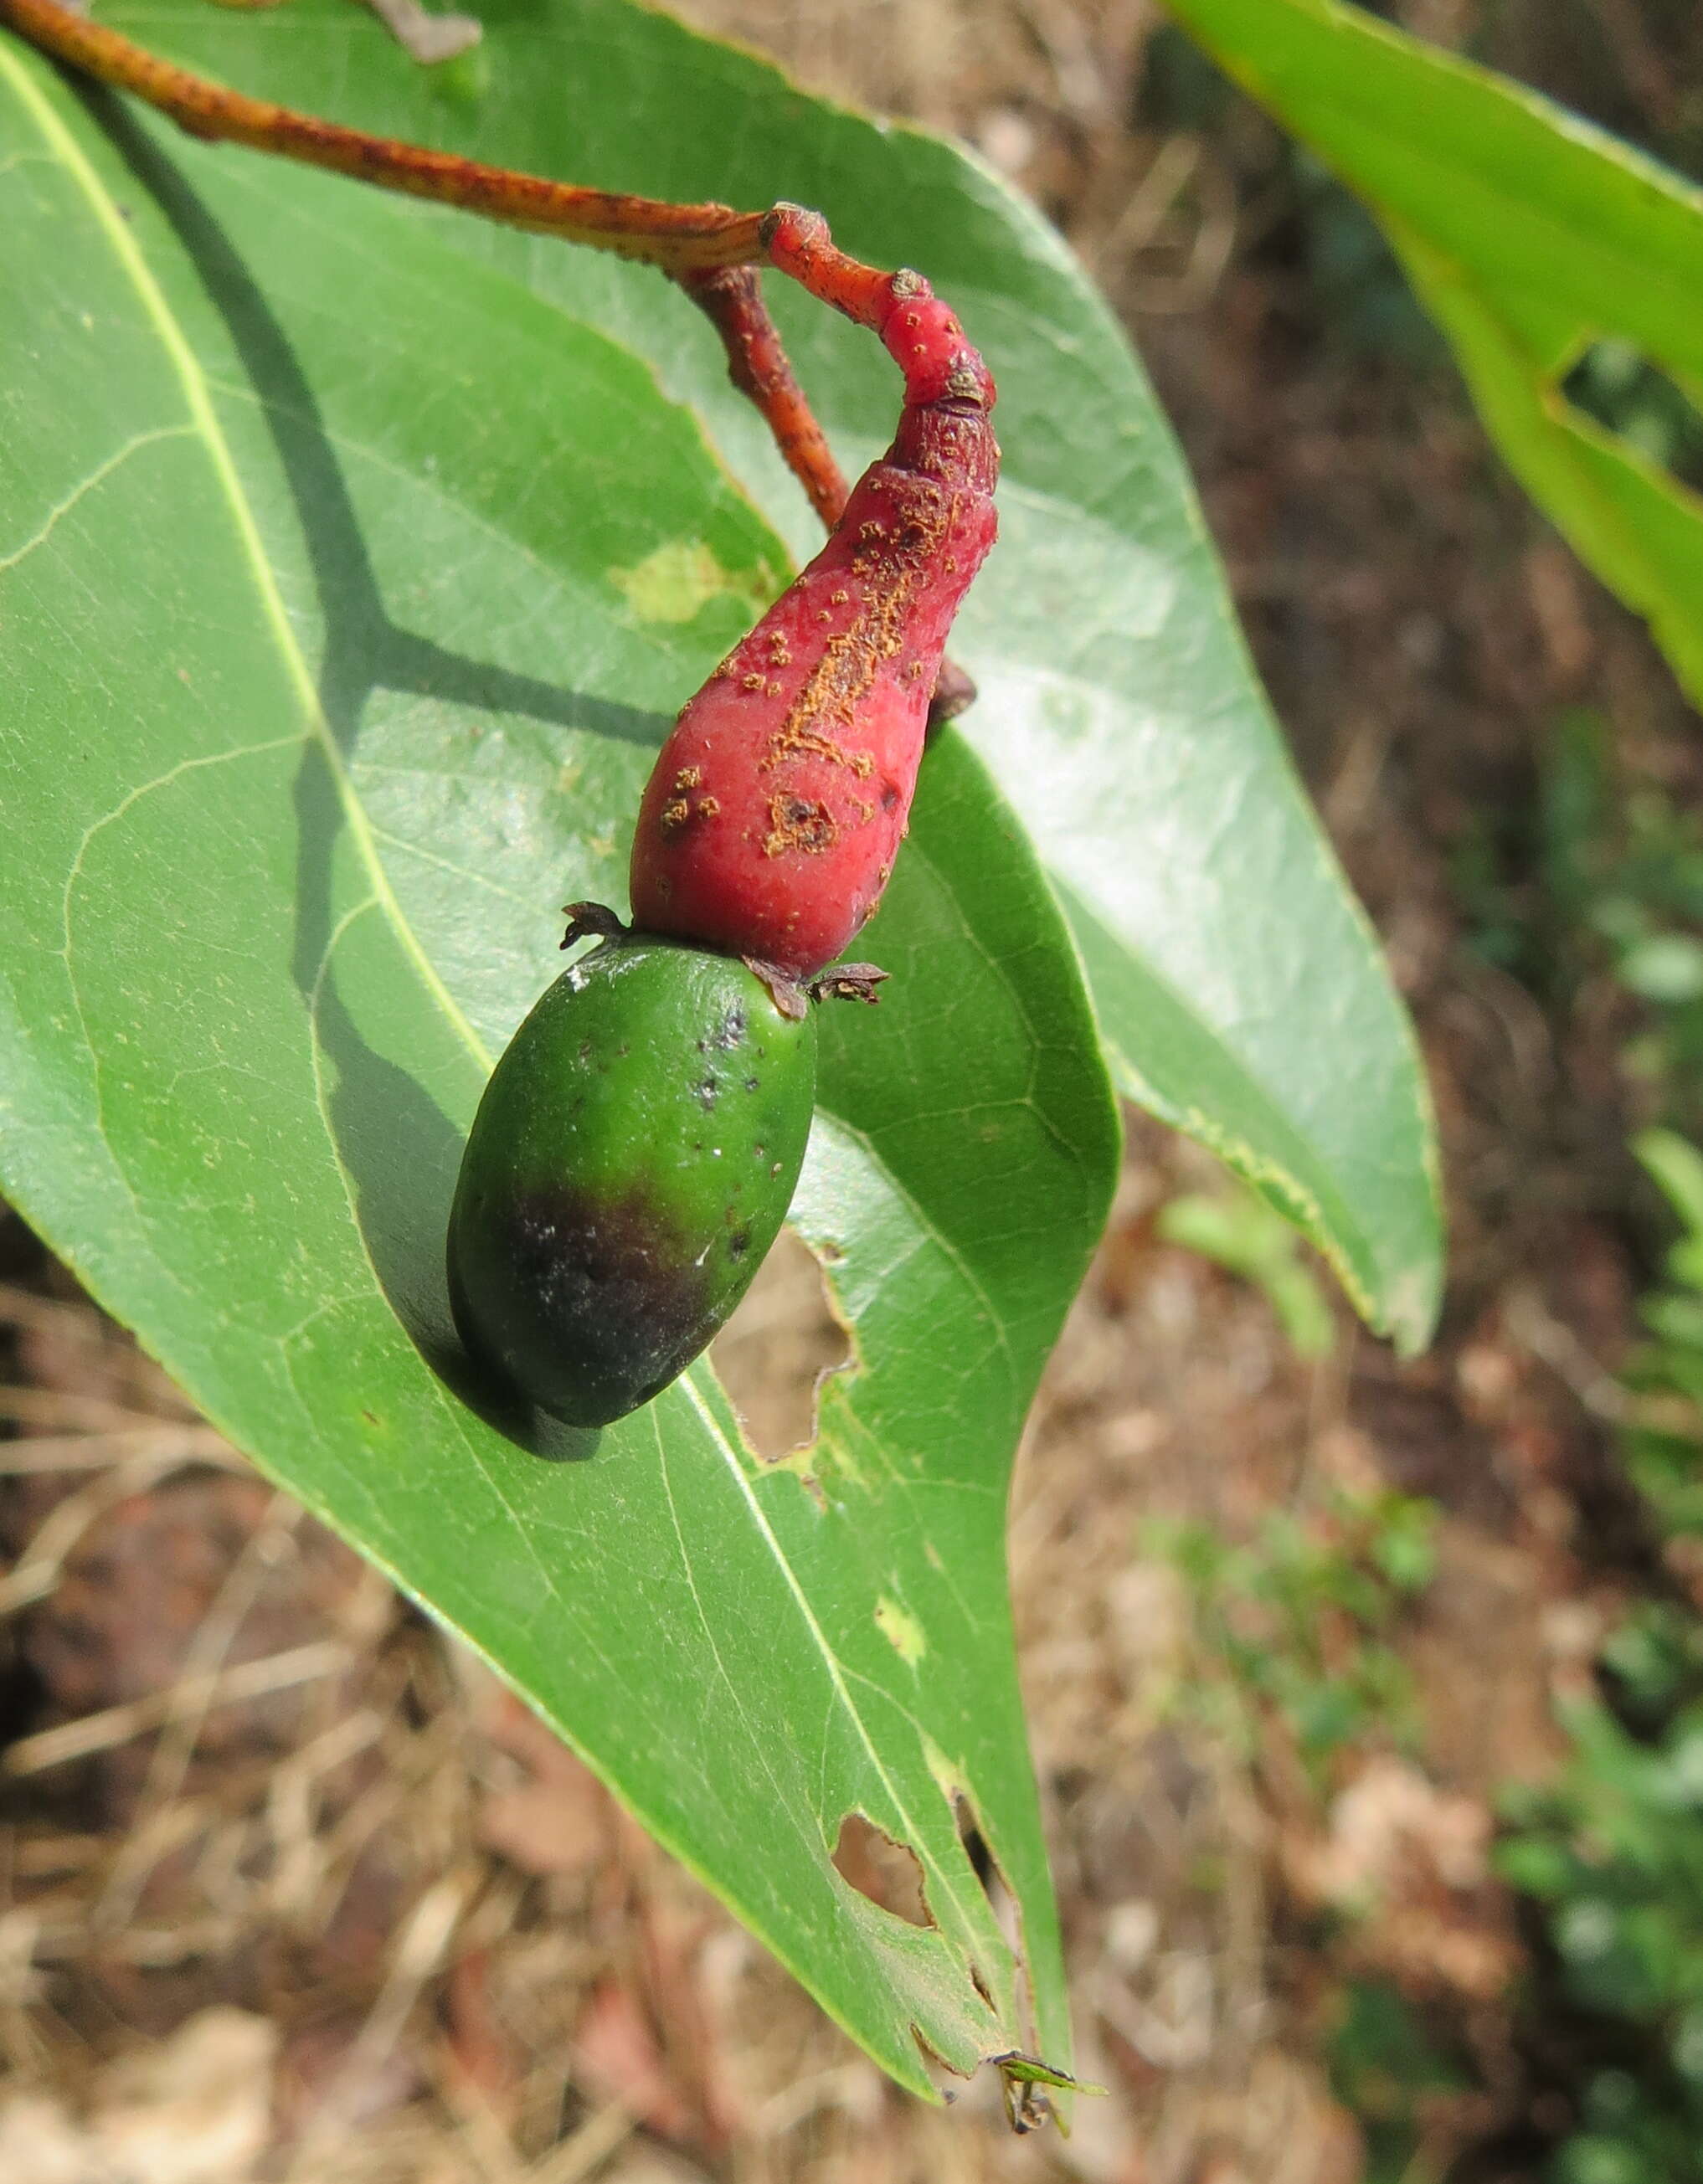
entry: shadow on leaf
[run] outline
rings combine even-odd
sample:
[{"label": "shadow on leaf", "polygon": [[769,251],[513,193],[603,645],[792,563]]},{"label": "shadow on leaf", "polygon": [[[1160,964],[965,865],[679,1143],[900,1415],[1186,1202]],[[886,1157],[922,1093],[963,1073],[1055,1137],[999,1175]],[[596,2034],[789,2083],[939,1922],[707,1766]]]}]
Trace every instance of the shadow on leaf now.
[{"label": "shadow on leaf", "polygon": [[454,652],[395,624],[382,599],[349,492],[311,386],[285,332],[229,238],[171,164],[109,93],[86,89],[83,101],[176,234],[231,335],[278,455],[305,539],[323,623],[324,648],[316,693],[327,735],[306,743],[296,785],[297,918],[293,968],[330,1082],[322,1106],[376,1279],[417,1351],[456,1396],[516,1445],[550,1461],[584,1460],[597,1450],[600,1434],[562,1426],[498,1384],[464,1351],[449,1315],[443,1245],[464,1137],[420,1081],[371,1044],[343,989],[337,950],[377,900],[338,912],[335,853],[349,823],[338,767],[353,751],[367,700],[383,689],[486,712],[528,716],[560,727],[655,748],[667,724],[654,715],[600,700]]}]

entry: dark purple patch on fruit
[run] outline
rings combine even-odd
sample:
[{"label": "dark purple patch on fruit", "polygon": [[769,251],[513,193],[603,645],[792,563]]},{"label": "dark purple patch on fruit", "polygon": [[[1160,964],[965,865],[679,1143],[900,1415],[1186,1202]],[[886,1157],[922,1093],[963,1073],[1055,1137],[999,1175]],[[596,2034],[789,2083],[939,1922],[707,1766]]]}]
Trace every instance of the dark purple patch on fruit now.
[{"label": "dark purple patch on fruit", "polygon": [[451,1305],[458,1330],[469,1350],[569,1424],[596,1427],[627,1413],[666,1386],[703,1346],[715,1292],[673,1222],[642,1196],[611,1202],[565,1184],[525,1190],[505,1206],[457,1205],[458,1248],[451,1252]]}]

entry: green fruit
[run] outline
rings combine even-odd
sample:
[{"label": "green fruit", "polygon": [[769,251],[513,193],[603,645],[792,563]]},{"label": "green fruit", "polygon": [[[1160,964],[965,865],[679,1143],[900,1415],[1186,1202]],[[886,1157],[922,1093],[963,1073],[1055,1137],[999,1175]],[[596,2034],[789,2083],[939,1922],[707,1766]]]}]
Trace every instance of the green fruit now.
[{"label": "green fruit", "polygon": [[801,1164],[813,1109],[816,1046],[813,1011],[793,1022],[743,962],[670,940],[624,934],[572,964],[536,1004],[500,1059],[483,1095],[465,1151],[449,1223],[448,1259],[451,1310],[466,1349],[534,1404],[578,1426],[606,1424],[660,1393],[708,1343],[738,1303],[784,1218]]}]

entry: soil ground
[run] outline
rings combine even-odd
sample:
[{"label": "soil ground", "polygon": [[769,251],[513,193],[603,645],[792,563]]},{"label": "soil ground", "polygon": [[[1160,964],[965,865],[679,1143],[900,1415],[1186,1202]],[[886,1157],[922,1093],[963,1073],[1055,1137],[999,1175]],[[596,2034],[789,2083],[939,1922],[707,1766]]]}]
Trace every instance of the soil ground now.
[{"label": "soil ground", "polygon": [[[1605,599],[1499,471],[1455,379],[1346,204],[1313,183],[1266,125],[1235,102],[1187,126],[1166,79],[1177,57],[1144,0],[698,0],[697,17],[779,52],[812,85],[958,131],[1040,198],[1125,312],[1193,464],[1262,671],[1420,1027],[1442,1124],[1453,1236],[1449,1302],[1436,1349],[1404,1367],[1338,1312],[1332,1354],[1298,1360],[1263,1295],[1159,1238],[1154,1216],[1180,1190],[1218,1188],[1209,1161],[1136,1117],[1114,1223],[1052,1368],[1020,1463],[1010,1540],[1026,1690],[1064,1920],[1085,2071],[1109,2086],[1067,2142],[1009,2138],[987,2085],[941,2114],[902,2098],[533,1722],[327,1535],[244,1468],[13,1220],[0,1244],[0,1515],[14,1566],[0,1589],[10,1836],[0,1929],[0,2174],[12,2184],[228,2184],[273,2176],[325,2184],[661,2184],[670,2177],[876,2184],[1085,2176],[1098,2184],[1346,2184],[1371,2175],[1367,2119],[1344,2101],[1337,2034],[1356,1994],[1393,1993],[1466,2067],[1423,2102],[1410,2176],[1533,2177],[1569,2119],[1566,2064],[1519,1999],[1542,1966],[1486,1858],[1499,1786],[1555,1765],[1556,1698],[1586,1682],[1596,1641],[1630,1593],[1691,1585],[1661,1558],[1615,1457],[1613,1382],[1647,1265],[1626,1142],[1639,1100],[1620,1067],[1625,1011],[1606,990],[1552,1010],[1474,950],[1457,871],[1483,815],[1524,811],[1561,711],[1589,705],[1610,721],[1622,760],[1694,805],[1703,781],[1686,713],[1640,627]],[[1410,1702],[1309,1767],[1277,1723],[1227,1681],[1155,1521],[1192,1519],[1229,1542],[1260,1539],[1276,1512],[1323,1529],[1388,1488],[1438,1505],[1436,1579],[1376,1633],[1341,1620],[1320,1641],[1337,1657],[1394,1658]],[[1659,134],[1702,67],[1695,20],[1631,0],[1568,8],[1411,0],[1409,25],[1451,41],[1492,32],[1494,55],[1635,135]],[[807,1264],[774,1271],[725,1355],[752,1415],[782,1423],[823,1338]]]}]

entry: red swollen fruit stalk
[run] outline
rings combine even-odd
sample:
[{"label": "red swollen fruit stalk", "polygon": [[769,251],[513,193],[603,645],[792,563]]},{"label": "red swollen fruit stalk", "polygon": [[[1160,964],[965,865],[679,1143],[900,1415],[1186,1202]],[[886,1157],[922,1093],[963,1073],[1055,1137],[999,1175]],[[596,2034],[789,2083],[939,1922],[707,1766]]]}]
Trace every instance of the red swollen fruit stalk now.
[{"label": "red swollen fruit stalk", "polygon": [[787,206],[771,214],[765,236],[772,261],[879,334],[905,375],[905,406],[892,447],[857,482],[828,543],[680,714],[648,783],[634,837],[629,884],[635,925],[809,978],[838,958],[876,907],[907,827],[936,676],[953,616],[994,538],[998,450],[989,417],[996,395],[991,376],[951,312],[916,273],[878,274],[836,251],[819,216]]}]

